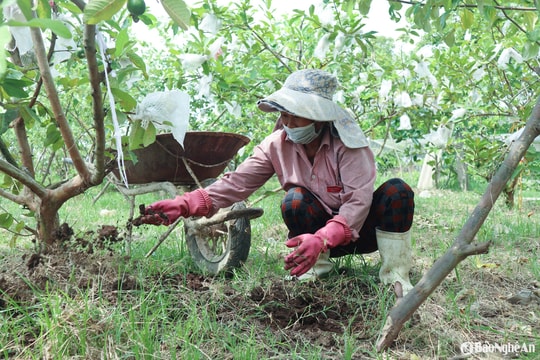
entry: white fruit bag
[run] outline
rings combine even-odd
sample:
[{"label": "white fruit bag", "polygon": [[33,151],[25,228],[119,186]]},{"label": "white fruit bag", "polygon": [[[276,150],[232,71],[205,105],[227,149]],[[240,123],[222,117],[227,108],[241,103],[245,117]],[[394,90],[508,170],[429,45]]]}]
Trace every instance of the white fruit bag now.
[{"label": "white fruit bag", "polygon": [[182,146],[189,123],[189,114],[190,98],[188,94],[178,90],[173,90],[169,91],[155,92],[147,95],[137,106],[135,115],[133,116],[133,120],[141,120],[141,126],[146,129],[150,121],[158,131],[162,131],[171,132],[176,141]]}]

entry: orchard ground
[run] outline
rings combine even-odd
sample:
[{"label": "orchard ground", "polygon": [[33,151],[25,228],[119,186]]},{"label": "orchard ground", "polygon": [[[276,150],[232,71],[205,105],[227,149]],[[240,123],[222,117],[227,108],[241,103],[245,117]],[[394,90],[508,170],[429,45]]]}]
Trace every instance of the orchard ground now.
[{"label": "orchard ground", "polygon": [[[32,242],[21,237],[9,247],[10,234],[4,233],[0,256],[0,354],[5,358],[94,358],[287,359],[348,359],[381,358],[417,359],[462,358],[537,358],[540,351],[540,215],[540,201],[522,197],[515,209],[509,209],[499,200],[477,236],[477,241],[493,241],[489,253],[468,258],[442,283],[413,316],[390,349],[382,355],[374,349],[388,311],[396,301],[393,292],[378,281],[379,257],[377,253],[338,259],[332,275],[317,282],[307,283],[286,281],[282,260],[288,249],[283,244],[286,231],[279,214],[280,195],[267,196],[256,205],[265,209],[263,217],[251,221],[252,239],[250,254],[244,266],[229,274],[205,275],[195,266],[183,241],[181,226],[148,259],[144,256],[166,229],[146,225],[132,230],[131,241],[127,243],[129,204],[117,191],[109,190],[93,204],[98,188],[69,202],[62,211],[63,227],[58,248],[47,254],[36,254]],[[480,198],[478,193],[437,190],[416,198],[416,214],[414,224],[414,264],[411,275],[414,284],[448,248]],[[166,195],[148,194],[137,197],[136,204],[151,202]]]}]

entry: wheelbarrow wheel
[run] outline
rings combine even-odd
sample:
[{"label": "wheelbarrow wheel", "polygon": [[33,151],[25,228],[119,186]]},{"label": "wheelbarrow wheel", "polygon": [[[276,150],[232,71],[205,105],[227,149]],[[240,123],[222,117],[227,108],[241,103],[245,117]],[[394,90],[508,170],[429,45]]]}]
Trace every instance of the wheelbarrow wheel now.
[{"label": "wheelbarrow wheel", "polygon": [[[194,227],[190,227],[190,222],[186,220],[184,226],[187,244],[191,256],[195,263],[203,272],[215,275],[220,272],[227,271],[242,265],[248,257],[251,243],[251,230],[249,217],[241,217],[235,219],[226,221],[222,223],[195,230]],[[242,202],[238,202],[228,209],[222,211],[246,209],[246,205]]]}]

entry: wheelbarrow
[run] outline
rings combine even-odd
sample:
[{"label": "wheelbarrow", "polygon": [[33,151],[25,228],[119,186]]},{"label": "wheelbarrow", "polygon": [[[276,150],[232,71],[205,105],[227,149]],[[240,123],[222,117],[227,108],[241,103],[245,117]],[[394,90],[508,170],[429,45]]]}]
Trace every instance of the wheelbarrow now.
[{"label": "wheelbarrow", "polygon": [[[187,132],[184,141],[184,148],[173,138],[172,134],[159,134],[150,146],[132,151],[137,160],[131,161],[125,160],[125,171],[129,185],[145,185],[159,183],[173,184],[176,189],[184,188],[190,191],[211,184],[224,170],[240,149],[249,143],[249,138],[238,134],[221,132]],[[238,267],[244,263],[248,256],[251,244],[251,231],[250,220],[262,216],[263,210],[259,208],[248,208],[244,202],[239,202],[226,209],[222,209],[211,218],[207,217],[179,219],[169,227],[147,256],[151,255],[180,221],[183,221],[186,240],[190,254],[195,263],[203,272],[212,274]],[[118,179],[119,173],[117,168],[112,171]],[[121,186],[117,186],[121,192],[125,192]]]}]

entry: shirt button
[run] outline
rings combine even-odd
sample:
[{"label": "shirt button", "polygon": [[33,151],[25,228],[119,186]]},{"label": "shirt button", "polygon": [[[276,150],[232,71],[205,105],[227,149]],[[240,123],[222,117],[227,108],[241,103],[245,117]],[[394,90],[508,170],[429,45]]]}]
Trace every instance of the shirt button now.
[{"label": "shirt button", "polygon": [[313,181],[314,180],[316,179],[316,175],[312,175],[311,177]]}]

